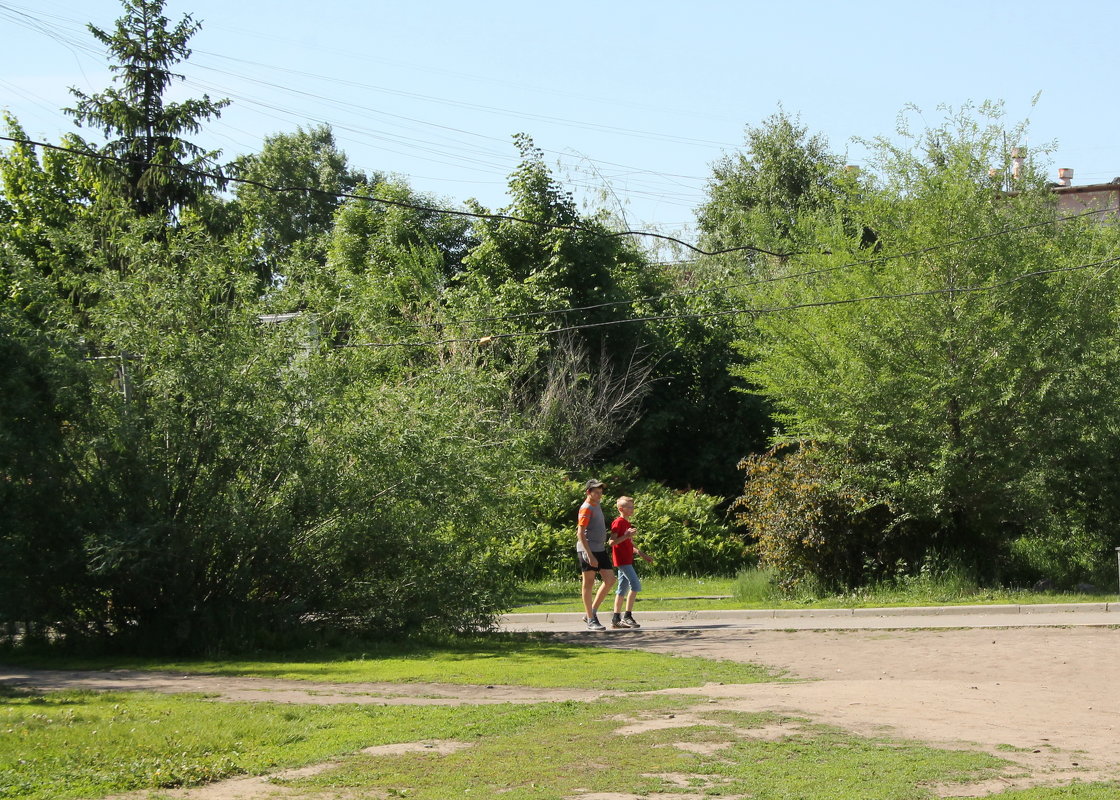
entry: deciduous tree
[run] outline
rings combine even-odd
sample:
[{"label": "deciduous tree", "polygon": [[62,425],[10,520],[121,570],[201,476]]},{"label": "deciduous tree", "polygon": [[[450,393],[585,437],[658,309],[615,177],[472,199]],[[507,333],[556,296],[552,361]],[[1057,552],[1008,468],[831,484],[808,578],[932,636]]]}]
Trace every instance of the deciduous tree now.
[{"label": "deciduous tree", "polygon": [[[902,517],[925,522],[911,531],[929,537],[925,547],[962,558],[981,574],[992,575],[1006,569],[1009,543],[1021,537],[1056,531],[1084,512],[1080,492],[1104,499],[1116,487],[1114,469],[1088,479],[1074,454],[1085,447],[1116,453],[1116,374],[1103,367],[1115,357],[1116,288],[1110,246],[1116,232],[1078,219],[1060,222],[1051,193],[1037,172],[1027,168],[1011,194],[1001,189],[998,173],[1009,166],[1008,144],[1025,135],[1021,128],[1005,129],[998,104],[951,113],[942,126],[919,133],[901,145],[882,139],[874,143],[878,183],[850,212],[876,230],[882,249],[871,259],[854,238],[846,251],[795,260],[760,290],[758,333],[743,343],[752,361],[739,372],[775,404],[786,437],[814,440],[851,460],[871,493],[896,499]],[[1055,487],[1071,487],[1073,470],[1086,481],[1065,497]]]}]

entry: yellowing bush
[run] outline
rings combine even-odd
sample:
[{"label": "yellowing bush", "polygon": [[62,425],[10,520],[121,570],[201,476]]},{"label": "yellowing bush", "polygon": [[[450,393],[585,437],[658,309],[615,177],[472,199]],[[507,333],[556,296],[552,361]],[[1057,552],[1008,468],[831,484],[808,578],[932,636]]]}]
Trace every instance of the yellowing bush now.
[{"label": "yellowing bush", "polygon": [[777,583],[784,592],[842,590],[857,586],[898,562],[901,555],[891,529],[892,515],[886,504],[867,495],[843,480],[838,469],[824,457],[822,451],[810,444],[780,446],[745,459],[738,466],[746,472],[743,495],[734,502],[735,522],[747,532],[761,565],[775,570]]}]

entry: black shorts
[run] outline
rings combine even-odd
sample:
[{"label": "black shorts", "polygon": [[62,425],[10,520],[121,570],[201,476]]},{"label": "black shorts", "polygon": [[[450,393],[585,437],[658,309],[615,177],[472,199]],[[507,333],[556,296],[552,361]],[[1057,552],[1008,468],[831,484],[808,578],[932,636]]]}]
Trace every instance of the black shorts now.
[{"label": "black shorts", "polygon": [[614,569],[610,554],[606,551],[592,552],[598,563],[599,567],[592,567],[581,552],[576,551],[576,559],[581,573],[591,571],[598,572],[603,569]]}]

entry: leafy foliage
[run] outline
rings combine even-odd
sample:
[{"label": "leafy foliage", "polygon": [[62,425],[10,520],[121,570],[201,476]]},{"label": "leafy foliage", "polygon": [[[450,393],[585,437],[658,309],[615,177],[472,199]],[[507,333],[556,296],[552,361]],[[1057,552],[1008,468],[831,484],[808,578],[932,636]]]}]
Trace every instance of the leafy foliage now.
[{"label": "leafy foliage", "polygon": [[895,521],[887,503],[869,498],[848,482],[819,449],[807,444],[799,447],[779,447],[744,459],[740,466],[746,473],[743,494],[734,501],[735,522],[746,530],[761,565],[772,570],[779,588],[791,593],[803,590],[828,592],[846,590],[887,574],[901,561],[905,565],[911,553],[903,537],[890,535]]},{"label": "leafy foliage", "polygon": [[677,488],[689,488],[729,497],[740,490],[734,467],[745,455],[765,448],[772,425],[765,399],[743,391],[748,386],[729,368],[744,361],[734,342],[749,333],[752,321],[735,310],[751,303],[735,286],[742,274],[726,265],[708,261],[666,271],[675,288],[657,300],[657,314],[668,317],[650,330],[649,359],[652,367],[650,391],[644,401],[642,416],[615,455],[637,466],[643,474]]},{"label": "leafy foliage", "polygon": [[962,556],[970,569],[987,578],[1013,574],[1007,545],[1020,536],[1051,536],[1091,512],[1079,496],[1103,497],[1104,486],[1115,486],[1115,473],[1108,467],[1091,476],[1082,469],[1085,461],[1116,452],[1111,422],[1118,407],[1109,399],[1116,376],[1101,369],[1116,354],[1114,271],[1099,263],[1115,237],[1114,230],[1073,219],[1058,225],[1052,196],[1036,172],[1025,171],[1014,194],[1005,193],[988,169],[1006,166],[1008,141],[1018,141],[1022,130],[1003,130],[997,105],[950,115],[945,124],[914,138],[911,149],[882,140],[876,144],[882,176],[850,211],[878,233],[879,254],[869,261],[855,235],[844,250],[835,239],[833,254],[810,257],[790,269],[811,276],[768,284],[760,293],[770,306],[796,309],[759,317],[756,335],[742,343],[751,363],[739,372],[774,403],[787,438],[807,438],[834,446],[857,466],[857,484],[869,493],[893,498],[899,513],[922,523],[931,551]]},{"label": "leafy foliage", "polygon": [[298,265],[308,260],[320,265],[325,261],[327,244],[336,212],[342,203],[340,194],[353,192],[370,181],[363,173],[350,167],[345,154],[339,150],[330,126],[320,125],[288,134],[283,133],[265,138],[261,151],[240,160],[236,166],[237,177],[243,181],[237,184],[236,195],[240,213],[242,235],[249,237],[263,280],[270,281],[298,269]]},{"label": "leafy foliage", "polygon": [[[646,574],[669,575],[732,575],[750,561],[742,538],[728,528],[721,509],[723,499],[692,491],[674,491],[654,481],[640,479],[632,468],[612,467],[600,474],[609,487],[604,499],[604,514],[609,524],[617,515],[612,499],[625,494],[635,497],[635,544],[656,559],[656,564],[641,564],[641,571]],[[572,576],[575,569],[574,554],[577,511],[584,498],[583,482],[547,473],[518,484],[518,494],[525,498],[525,512],[518,521],[521,527],[512,533],[506,550],[511,566],[521,580]]]},{"label": "leafy foliage", "polygon": [[71,447],[79,435],[75,423],[82,418],[92,370],[80,360],[80,348],[60,322],[68,317],[66,304],[53,291],[50,282],[10,249],[0,247],[0,390],[5,400],[0,406],[0,505],[5,511],[0,533],[0,623],[24,622],[25,635],[34,640],[42,633],[39,622],[71,619],[71,609],[91,601],[91,588],[84,573],[81,521],[91,512],[89,487],[79,478],[80,465],[73,460]]},{"label": "leafy foliage", "polygon": [[757,127],[747,126],[744,151],[724,157],[714,165],[709,188],[709,198],[698,211],[697,220],[705,249],[713,250],[748,246],[760,249],[747,257],[758,264],[766,264],[768,254],[814,249],[819,245],[817,223],[833,216],[843,205],[837,202],[844,196],[846,182],[840,170],[841,163],[821,134],[809,136],[807,128],[785,111],[779,111]]},{"label": "leafy foliage", "polygon": [[[585,467],[620,439],[646,391],[647,371],[640,366],[646,359],[644,325],[630,321],[644,310],[631,300],[655,293],[660,285],[657,274],[646,269],[644,256],[630,243],[611,232],[600,218],[582,219],[571,196],[555,181],[543,160],[543,154],[526,135],[514,137],[523,160],[508,182],[512,202],[497,219],[492,214],[478,221],[474,233],[477,243],[463,260],[463,271],[455,276],[447,295],[448,326],[462,336],[492,341],[486,365],[509,381],[511,410],[536,434],[545,458],[570,469]],[[605,393],[621,403],[601,398],[595,410],[606,414],[607,437],[570,449],[573,430],[587,422],[578,415],[588,404],[553,403],[552,398],[570,396],[572,384],[581,382],[594,397],[594,386],[614,386]],[[486,210],[474,204],[473,210],[484,215]]]}]

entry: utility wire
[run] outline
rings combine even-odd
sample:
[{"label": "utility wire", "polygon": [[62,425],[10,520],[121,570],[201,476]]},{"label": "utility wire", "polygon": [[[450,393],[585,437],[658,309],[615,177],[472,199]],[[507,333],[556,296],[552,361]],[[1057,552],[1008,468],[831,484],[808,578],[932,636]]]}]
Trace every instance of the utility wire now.
[{"label": "utility wire", "polygon": [[[305,186],[277,186],[259,181],[202,170],[179,164],[152,164],[147,167],[171,170],[209,179],[220,185],[231,183],[249,185],[275,192],[302,192],[337,198],[358,200],[430,213],[491,221],[515,222],[547,229],[585,233],[604,238],[618,238],[630,236],[654,238],[670,242],[702,255],[712,256],[737,252],[755,252],[779,258],[805,254],[794,252],[779,252],[748,245],[709,251],[675,237],[655,232],[638,230],[602,231],[582,226],[533,220],[505,214],[473,212],[464,210],[435,207],[378,197],[344,192],[332,192]],[[78,156],[129,165],[141,163],[134,160],[22,138],[0,136],[0,140],[58,151]]]},{"label": "utility wire", "polygon": [[[639,298],[633,298],[580,307],[455,320],[406,326],[414,330],[432,327],[463,327],[467,325],[568,314],[654,301],[674,296],[693,296],[821,275],[855,267],[921,255],[943,249],[981,241],[1015,232],[1052,225],[1062,221],[1108,213],[1114,209],[1103,208],[1043,221],[1008,227],[1000,230],[922,248],[855,261],[829,267],[688,292],[671,292]],[[675,238],[658,233],[642,231],[603,232],[579,226],[537,221],[503,214],[490,214],[435,207],[352,193],[334,193],[306,186],[276,186],[257,181],[207,172],[183,165],[151,165],[185,172],[216,181],[246,184],[276,192],[303,192],[341,198],[360,200],[425,212],[488,220],[511,221],[551,229],[590,233],[610,238],[629,235],[655,237],[675,242],[706,256],[746,251],[758,252],[780,258],[813,254],[805,251],[780,253],[752,246],[706,251]],[[720,316],[770,312],[735,309],[696,315],[661,315],[590,324],[586,327],[675,319],[696,319]],[[31,140],[0,136],[0,140],[51,149],[76,155],[127,164],[133,160]],[[492,335],[489,339],[508,338],[529,335],[545,335],[580,329],[583,325],[547,331]],[[385,346],[421,346],[478,340],[468,338],[411,343],[385,343]],[[351,346],[380,346],[372,344]],[[880,299],[879,295],[866,299]]]},{"label": "utility wire", "polygon": [[823,308],[883,300],[897,300],[950,294],[951,295],[991,291],[1033,278],[1054,274],[1078,271],[1120,262],[1120,255],[1092,263],[1034,271],[1018,275],[996,283],[962,287],[952,287],[891,294],[866,295],[861,297],[809,302],[769,308],[739,308],[705,313],[656,315],[568,326],[542,331],[529,331],[493,334],[480,337],[464,337],[427,341],[399,342],[370,342],[335,345],[335,349],[358,348],[380,348],[403,347],[415,348],[468,343],[479,345],[489,345],[499,340],[542,336],[644,322],[670,321],[692,319],[707,319],[745,315],[759,316],[815,308]]},{"label": "utility wire", "polygon": [[[302,192],[336,198],[359,200],[430,213],[493,221],[509,221],[548,229],[587,233],[605,238],[632,236],[656,238],[680,245],[703,256],[713,256],[739,252],[754,252],[779,258],[809,255],[830,255],[830,251],[795,251],[779,252],[751,245],[745,245],[708,251],[672,236],[651,231],[629,230],[604,232],[583,226],[534,220],[504,214],[475,212],[430,206],[373,196],[342,192],[333,192],[306,186],[278,186],[250,179],[210,172],[179,164],[148,164],[149,167],[178,171],[212,180],[218,184],[233,183],[248,185],[279,193],[288,192]],[[941,243],[916,250],[880,256],[794,275],[788,277],[805,277],[873,263],[924,254],[948,247],[985,240],[1013,232],[1056,224],[1063,221],[1116,211],[1110,208],[1103,208],[1048,220],[1016,226],[947,243]],[[136,164],[135,160],[61,146],[29,139],[0,136],[0,140],[63,152],[81,157],[93,158],[127,165]]]},{"label": "utility wire", "polygon": [[[597,310],[671,298],[696,296],[822,275],[855,267],[922,255],[936,250],[950,248],[1020,231],[1052,225],[1058,222],[1116,211],[1110,207],[1084,212],[1055,219],[1004,228],[997,231],[917,249],[849,262],[824,268],[757,279],[738,283],[724,284],[708,289],[668,292],[657,295],[613,301],[580,307],[451,320],[437,323],[428,323],[400,326],[416,330],[433,327],[463,327],[470,324],[523,319]],[[664,262],[655,266],[666,266],[701,263],[697,260],[673,262]],[[821,255],[831,254],[822,250]],[[795,256],[805,253],[790,253]]]}]

